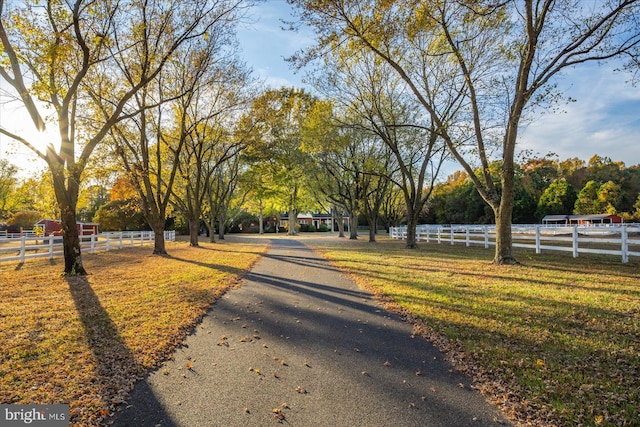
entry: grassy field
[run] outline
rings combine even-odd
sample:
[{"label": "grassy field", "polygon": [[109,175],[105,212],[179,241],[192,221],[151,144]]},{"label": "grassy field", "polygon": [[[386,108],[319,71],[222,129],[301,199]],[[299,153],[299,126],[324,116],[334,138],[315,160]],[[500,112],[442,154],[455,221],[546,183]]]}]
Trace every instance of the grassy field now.
[{"label": "grassy field", "polygon": [[[423,243],[418,250],[406,250],[402,242],[382,238],[376,244],[333,237],[317,233],[298,237],[317,249],[415,324],[415,333],[426,337],[448,354],[456,367],[474,377],[476,387],[523,425],[606,426],[638,425],[640,393],[640,260],[623,265],[617,257],[582,256],[576,260],[565,254],[541,255],[517,251],[521,266],[503,267],[491,265],[492,250]],[[0,263],[0,403],[70,403],[74,424],[95,425],[124,400],[135,381],[171,354],[215,300],[259,258],[266,248],[267,240],[230,241],[190,249],[186,243],[168,243],[169,257],[152,256],[150,246],[84,256],[89,276],[82,278],[61,278],[62,261],[30,260],[24,265]]]},{"label": "grassy field", "polygon": [[89,277],[61,277],[62,260],[30,260],[22,266],[15,263],[0,263],[0,403],[69,403],[72,421],[75,425],[96,425],[124,400],[129,390],[142,375],[170,355],[218,297],[237,282],[239,277],[259,258],[266,248],[266,241],[253,244],[229,243],[202,244],[202,248],[190,248],[187,243],[167,243],[168,257],[151,256],[151,246],[83,256]]},{"label": "grassy field", "polygon": [[516,251],[521,266],[495,266],[491,264],[493,250],[423,243],[419,250],[406,250],[402,242],[382,238],[377,244],[360,241],[319,239],[309,242],[351,275],[362,285],[383,297],[415,323],[415,333],[425,336],[447,352],[457,367],[473,376],[480,390],[522,424],[575,426],[604,425],[618,426],[637,425],[640,418],[640,263],[637,259],[624,266],[617,257],[580,256],[577,260],[565,254],[541,255]]}]

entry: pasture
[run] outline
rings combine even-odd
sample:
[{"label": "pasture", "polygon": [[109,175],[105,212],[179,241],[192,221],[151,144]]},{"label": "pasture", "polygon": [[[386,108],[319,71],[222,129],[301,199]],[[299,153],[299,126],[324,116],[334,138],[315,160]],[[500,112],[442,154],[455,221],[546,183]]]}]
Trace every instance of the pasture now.
[{"label": "pasture", "polygon": [[[624,265],[613,256],[587,255],[575,259],[569,254],[536,254],[532,251],[516,251],[521,266],[492,266],[492,252],[482,248],[421,243],[418,250],[406,250],[403,242],[380,236],[377,244],[338,238],[330,235],[310,233],[297,237],[321,253],[414,324],[414,333],[432,341],[449,357],[455,367],[473,376],[475,386],[520,425],[633,425],[637,422],[640,393],[640,261],[634,258]],[[0,343],[5,350],[0,357],[0,402],[5,403],[70,403],[73,423],[93,426],[112,413],[138,379],[168,357],[222,293],[235,284],[266,250],[268,240],[241,236],[191,249],[185,242],[167,242],[168,257],[151,256],[149,247],[124,248],[120,251],[84,255],[89,277],[60,277],[60,261],[34,260],[23,265],[7,262],[0,265]]]}]

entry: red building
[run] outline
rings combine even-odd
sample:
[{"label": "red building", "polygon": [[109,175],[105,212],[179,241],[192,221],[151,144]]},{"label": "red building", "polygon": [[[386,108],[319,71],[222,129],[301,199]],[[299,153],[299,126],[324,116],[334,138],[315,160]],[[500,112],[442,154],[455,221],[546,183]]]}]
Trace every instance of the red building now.
[{"label": "red building", "polygon": [[[54,235],[55,236],[60,236],[62,232],[61,220],[46,219],[42,219],[34,225],[34,231],[38,227],[42,227],[43,232],[44,236]],[[77,222],[77,226],[78,232],[80,236],[87,235],[98,234],[98,223],[85,223]]]},{"label": "red building", "polygon": [[542,219],[543,224],[552,224],[575,225],[611,224],[619,224],[623,222],[622,217],[614,214],[592,214],[590,215],[547,215]]}]

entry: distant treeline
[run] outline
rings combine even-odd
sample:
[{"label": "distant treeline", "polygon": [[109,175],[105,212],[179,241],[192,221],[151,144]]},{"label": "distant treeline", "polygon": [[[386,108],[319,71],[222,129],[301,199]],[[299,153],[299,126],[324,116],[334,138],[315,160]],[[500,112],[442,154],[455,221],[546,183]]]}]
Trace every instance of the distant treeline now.
[{"label": "distant treeline", "polygon": [[[608,158],[595,155],[587,162],[577,158],[568,159],[561,161],[552,154],[541,158],[533,158],[519,164],[516,170],[516,191],[513,215],[513,223],[538,223],[547,214],[617,214],[623,217],[625,222],[640,221],[640,165],[626,167],[623,162],[615,162]],[[480,196],[466,173],[458,171],[449,176],[444,183],[438,184],[426,209],[424,221],[429,223],[450,224],[472,224],[495,223],[492,211]],[[492,167],[499,168],[501,163],[495,162]]]}]

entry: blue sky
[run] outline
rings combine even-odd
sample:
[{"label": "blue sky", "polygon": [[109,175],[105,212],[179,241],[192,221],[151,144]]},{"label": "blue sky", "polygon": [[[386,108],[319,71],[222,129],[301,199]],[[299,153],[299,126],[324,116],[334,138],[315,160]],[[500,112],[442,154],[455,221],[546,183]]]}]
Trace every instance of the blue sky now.
[{"label": "blue sky", "polygon": [[[519,150],[527,149],[536,154],[544,155],[550,152],[556,153],[562,159],[576,156],[586,161],[595,154],[609,157],[616,161],[622,161],[628,166],[640,164],[640,87],[633,87],[625,82],[629,77],[614,71],[614,66],[601,67],[594,64],[569,70],[557,82],[566,98],[570,97],[576,101],[559,106],[559,112],[538,115],[534,121],[520,131]],[[241,27],[238,35],[244,58],[257,76],[264,80],[270,87],[291,86],[301,86],[302,72],[295,74],[284,60],[300,49],[313,43],[313,34],[309,31],[291,32],[282,30],[281,19],[291,20],[290,6],[283,0],[269,0],[258,5],[250,12],[253,23]]]}]

